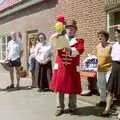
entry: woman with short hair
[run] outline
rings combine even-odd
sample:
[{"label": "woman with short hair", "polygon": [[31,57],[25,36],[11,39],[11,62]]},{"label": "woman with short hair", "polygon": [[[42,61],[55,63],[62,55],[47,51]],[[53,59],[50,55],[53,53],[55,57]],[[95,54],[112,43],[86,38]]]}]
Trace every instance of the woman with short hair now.
[{"label": "woman with short hair", "polygon": [[38,36],[38,41],[39,41],[37,45],[36,44],[35,52],[36,66],[35,73],[35,77],[37,84],[38,89],[39,87],[38,91],[40,91],[38,92],[43,91],[49,88],[49,82],[51,78],[52,70],[51,58],[52,56],[52,48],[51,44],[47,41],[46,36],[44,33],[39,33]]},{"label": "woman with short hair", "polygon": [[111,56],[111,46],[109,42],[108,43],[109,36],[108,32],[104,31],[100,31],[98,34],[98,38],[100,42],[97,46],[97,57],[98,61],[97,74],[97,84],[99,89],[100,95],[100,101],[95,105],[98,106],[105,106],[106,104],[106,93],[107,87],[106,89],[107,84],[111,71],[111,61],[112,63]]}]

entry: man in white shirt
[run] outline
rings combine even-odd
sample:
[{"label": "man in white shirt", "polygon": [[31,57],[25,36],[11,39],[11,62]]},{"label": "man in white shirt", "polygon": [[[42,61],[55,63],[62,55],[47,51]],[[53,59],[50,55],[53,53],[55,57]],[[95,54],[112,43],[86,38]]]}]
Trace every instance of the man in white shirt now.
[{"label": "man in white shirt", "polygon": [[10,70],[10,74],[11,82],[10,86],[7,87],[7,89],[14,88],[14,67],[16,71],[17,83],[16,88],[19,89],[19,83],[20,79],[19,72],[19,68],[21,65],[21,57],[23,52],[21,40],[17,40],[17,36],[16,32],[12,32],[11,35],[11,39],[8,43],[7,52],[8,52],[7,59],[9,64]]}]

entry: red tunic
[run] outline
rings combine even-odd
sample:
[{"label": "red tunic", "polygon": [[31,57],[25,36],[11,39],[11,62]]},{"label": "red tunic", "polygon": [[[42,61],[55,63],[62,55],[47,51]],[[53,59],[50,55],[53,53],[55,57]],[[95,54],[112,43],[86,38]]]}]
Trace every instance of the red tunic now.
[{"label": "red tunic", "polygon": [[57,52],[56,60],[55,63],[55,67],[53,69],[53,74],[52,79],[50,85],[50,89],[51,89],[56,92],[71,94],[80,94],[81,90],[81,86],[80,73],[77,69],[78,69],[80,62],[80,55],[83,53],[84,49],[84,40],[82,39],[74,39],[70,45],[71,51],[72,49],[72,48],[76,50],[78,54],[76,56],[70,55],[66,55],[66,53],[63,49],[59,49]]}]

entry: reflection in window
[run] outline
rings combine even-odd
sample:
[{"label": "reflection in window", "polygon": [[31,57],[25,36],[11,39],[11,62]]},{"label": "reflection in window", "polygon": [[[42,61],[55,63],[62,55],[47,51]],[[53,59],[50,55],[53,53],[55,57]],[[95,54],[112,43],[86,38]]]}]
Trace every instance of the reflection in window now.
[{"label": "reflection in window", "polygon": [[0,60],[1,62],[5,60],[7,57],[7,45],[10,40],[11,40],[10,36],[0,36]]},{"label": "reflection in window", "polygon": [[118,12],[111,12],[109,15],[109,27],[108,25],[109,29],[110,37],[110,41],[115,42],[116,41],[115,38],[114,31],[115,33],[114,25],[120,25],[120,11],[116,11]]}]

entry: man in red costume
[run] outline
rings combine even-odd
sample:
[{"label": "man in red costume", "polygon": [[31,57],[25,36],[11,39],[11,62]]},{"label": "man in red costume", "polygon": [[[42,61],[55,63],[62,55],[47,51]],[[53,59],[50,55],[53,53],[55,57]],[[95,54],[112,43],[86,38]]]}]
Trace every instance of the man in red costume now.
[{"label": "man in red costume", "polygon": [[71,113],[75,113],[76,109],[76,94],[80,94],[81,92],[81,85],[79,69],[80,59],[80,55],[83,53],[84,49],[84,40],[79,38],[76,38],[75,36],[77,29],[76,21],[74,20],[68,20],[70,21],[66,21],[65,30],[66,30],[66,34],[64,35],[58,34],[54,35],[53,39],[56,38],[61,37],[59,36],[64,36],[66,41],[69,43],[69,48],[57,49],[57,53],[53,70],[52,82],[51,80],[50,86],[51,90],[52,90],[57,93],[58,100],[57,101],[57,107],[56,116],[58,116],[64,113],[64,106],[65,108],[64,101],[64,94],[69,94],[69,112]]}]

